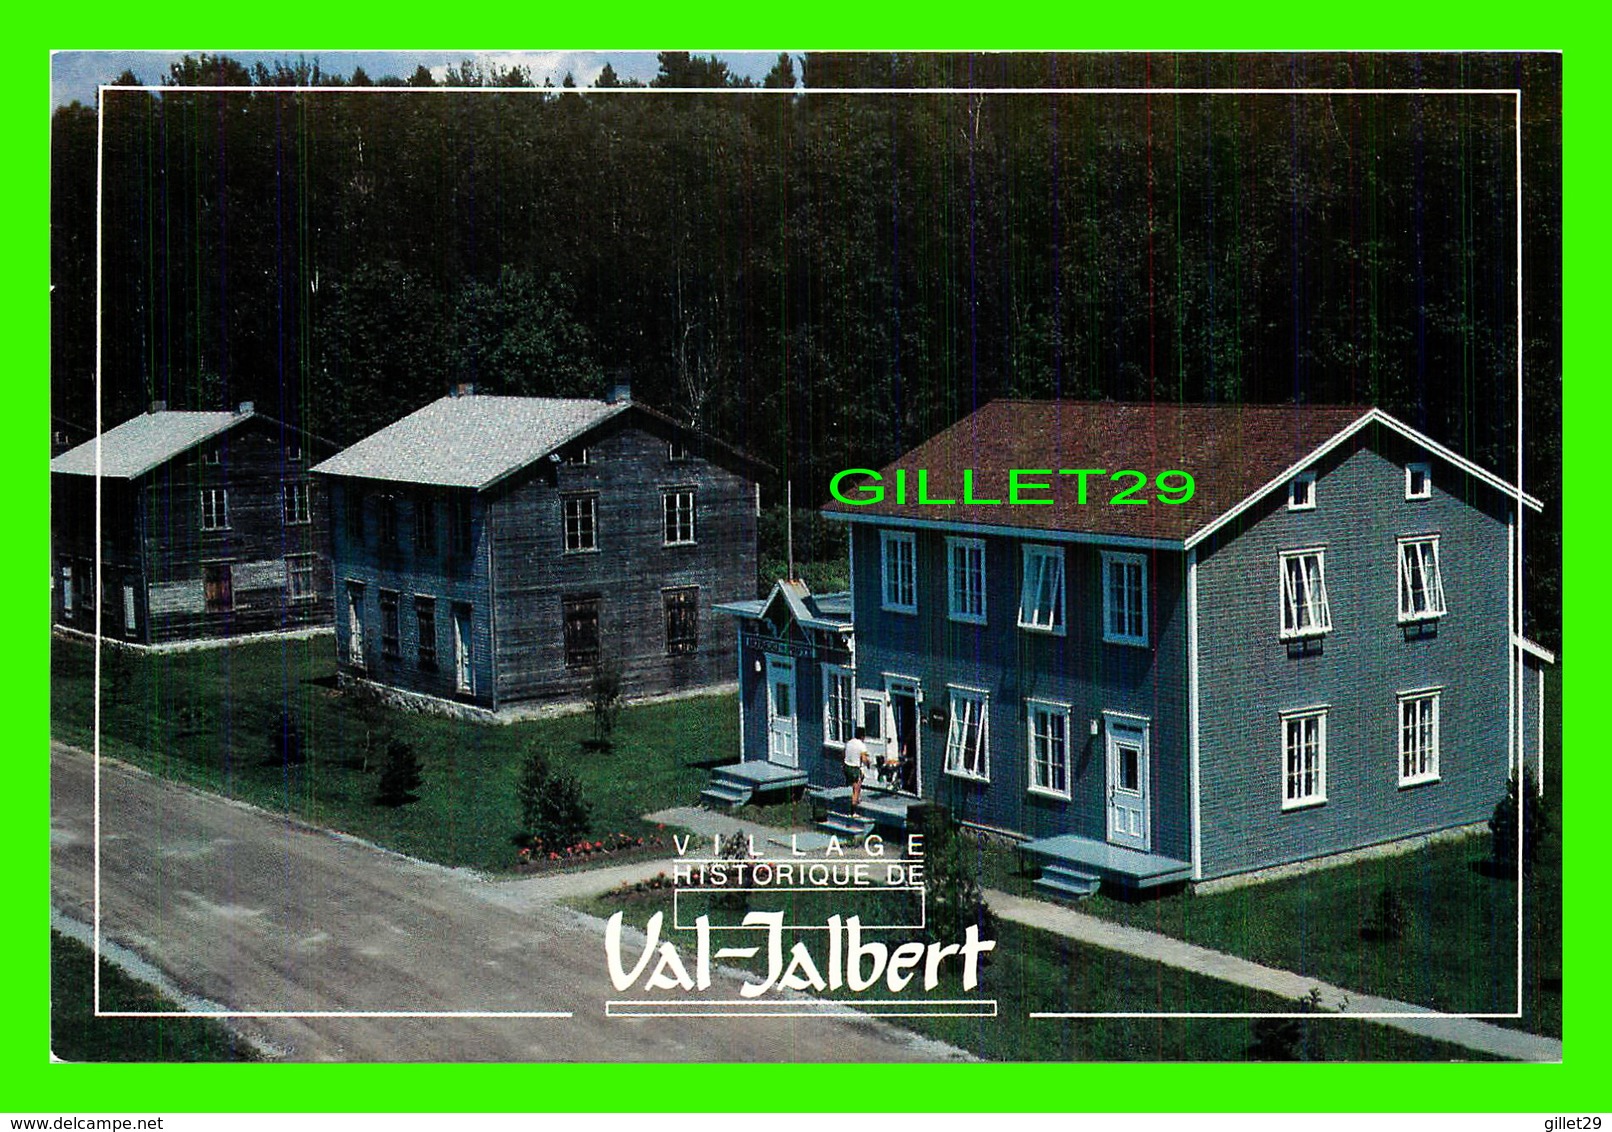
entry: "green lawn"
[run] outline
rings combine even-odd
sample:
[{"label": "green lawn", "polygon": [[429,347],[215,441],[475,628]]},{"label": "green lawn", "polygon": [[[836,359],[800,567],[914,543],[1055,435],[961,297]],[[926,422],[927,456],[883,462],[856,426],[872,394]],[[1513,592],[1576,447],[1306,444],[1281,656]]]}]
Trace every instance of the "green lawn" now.
[{"label": "green lawn", "polygon": [[[131,654],[108,651],[103,655],[102,751],[148,770],[434,861],[491,870],[513,868],[519,814],[514,792],[523,752],[536,741],[547,745],[554,768],[577,776],[592,807],[592,835],[653,832],[639,816],[652,810],[695,802],[714,762],[726,760],[737,747],[737,709],[730,694],[630,708],[622,712],[611,751],[584,750],[593,723],[587,714],[505,725],[475,723],[392,709],[378,712],[383,739],[395,737],[413,745],[425,766],[420,801],[394,809],[374,804],[380,770],[356,765],[366,723],[358,698],[334,689],[334,646],[329,635],[305,640],[259,642],[181,653]],[[92,647],[57,637],[52,644],[52,736],[87,748],[91,738]],[[306,740],[307,762],[287,768],[270,745],[283,710],[293,713]]]},{"label": "green lawn", "polygon": [[[1032,1019],[1031,1012],[1120,1012],[1192,1010],[1198,1012],[1286,1012],[1296,1005],[1276,997],[1119,953],[1085,946],[1045,932],[1003,921],[995,929],[996,948],[976,990],[964,992],[954,972],[932,995],[941,998],[996,998],[999,1013],[993,1018],[903,1018],[900,1026],[966,1049],[985,1060],[1031,1060],[1239,1061],[1255,1059],[1253,1020],[1200,1018]],[[1312,1060],[1393,1060],[1416,1061],[1485,1060],[1479,1054],[1370,1023],[1330,1015],[1304,1022],[1300,1056]],[[577,901],[578,908],[604,918],[619,910],[640,928],[657,909],[670,915],[670,896],[664,890]],[[902,940],[916,936],[911,930],[867,933],[874,938]],[[871,921],[871,915],[860,900],[856,909]],[[811,913],[796,907],[795,914],[805,918]],[[813,945],[821,959],[821,943]]]},{"label": "green lawn", "polygon": [[[203,1018],[150,1019],[94,1017],[93,954],[89,948],[54,931],[51,935],[51,1048],[56,1057],[69,1062],[162,1062],[259,1061],[258,1051],[219,1022]],[[103,1011],[176,1011],[181,1008],[151,987],[132,978],[108,962],[101,963],[101,998]]]}]

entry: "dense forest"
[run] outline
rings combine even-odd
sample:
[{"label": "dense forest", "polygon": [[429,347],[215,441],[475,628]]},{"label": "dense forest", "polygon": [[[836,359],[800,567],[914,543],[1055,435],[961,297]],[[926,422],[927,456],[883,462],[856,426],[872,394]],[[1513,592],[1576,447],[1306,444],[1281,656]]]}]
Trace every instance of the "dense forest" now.
[{"label": "dense forest", "polygon": [[[1561,81],[1559,56],[786,55],[759,86],[735,78],[720,61],[667,51],[649,88],[626,87],[608,67],[591,88],[534,86],[527,72],[463,64],[444,78],[322,74],[309,60],[249,68],[222,56],[195,56],[171,67],[163,91],[105,91],[105,114],[76,103],[56,110],[53,134],[53,412],[59,426],[93,425],[98,130],[102,130],[103,418],[113,424],[160,398],[175,408],[221,407],[245,400],[339,442],[352,442],[467,379],[487,392],[597,396],[609,374],[629,374],[636,397],[763,456],[794,482],[796,503],[820,501],[833,470],[881,464],[987,400],[998,396],[1376,404],[1511,479],[1516,459],[1516,102],[1509,93],[1202,94],[1180,88],[1521,90],[1526,487],[1548,502],[1529,539],[1532,632],[1559,642],[1561,338]],[[308,84],[338,89],[305,94],[262,89]]]}]

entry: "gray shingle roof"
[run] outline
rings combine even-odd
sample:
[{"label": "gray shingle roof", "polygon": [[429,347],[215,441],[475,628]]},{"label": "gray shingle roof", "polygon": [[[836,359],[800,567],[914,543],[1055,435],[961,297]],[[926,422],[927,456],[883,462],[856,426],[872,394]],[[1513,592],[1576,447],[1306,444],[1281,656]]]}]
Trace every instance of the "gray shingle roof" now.
[{"label": "gray shingle roof", "polygon": [[628,401],[610,405],[602,401],[473,395],[442,397],[315,466],[315,473],[441,486],[484,488],[539,459],[598,424],[630,407]]},{"label": "gray shingle roof", "polygon": [[[102,478],[134,479],[206,441],[251,418],[253,413],[176,411],[162,411],[140,415],[119,425],[99,436]],[[51,459],[51,471],[60,473],[92,476],[96,474],[96,439],[91,439]]]}]

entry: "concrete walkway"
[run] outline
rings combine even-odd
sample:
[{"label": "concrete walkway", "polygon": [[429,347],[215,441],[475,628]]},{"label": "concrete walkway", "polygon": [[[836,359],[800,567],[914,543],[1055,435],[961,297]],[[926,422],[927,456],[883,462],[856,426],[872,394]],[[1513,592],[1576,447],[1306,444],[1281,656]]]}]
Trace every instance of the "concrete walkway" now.
[{"label": "concrete walkway", "polygon": [[[1370,1020],[1420,1036],[1455,1044],[1492,1056],[1525,1061],[1557,1062],[1563,1058],[1561,1041],[1500,1026],[1478,1019],[1446,1016],[1422,1006],[1355,992],[1318,980],[1189,943],[1165,935],[1114,923],[1058,904],[1015,896],[1001,890],[985,889],[984,896],[993,911],[1000,917],[1089,945],[1126,954],[1294,1000],[1319,989],[1323,1010],[1355,1017],[1378,1015]],[[705,837],[738,833],[753,834],[758,851],[765,844],[775,851],[788,850],[791,832],[799,835],[798,848],[815,851],[827,843],[827,837],[812,830],[780,830],[694,807],[680,807],[648,815],[647,819],[691,830]]]}]

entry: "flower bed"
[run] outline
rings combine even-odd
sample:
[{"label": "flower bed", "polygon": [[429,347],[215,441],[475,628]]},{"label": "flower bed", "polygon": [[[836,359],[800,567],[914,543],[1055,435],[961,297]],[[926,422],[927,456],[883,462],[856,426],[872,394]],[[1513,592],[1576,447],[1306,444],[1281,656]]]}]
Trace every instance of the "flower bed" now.
[{"label": "flower bed", "polygon": [[516,855],[516,866],[523,871],[535,871],[587,862],[602,857],[632,853],[643,850],[659,851],[665,844],[665,838],[658,835],[643,836],[617,832],[600,839],[584,839],[565,846],[548,846],[540,839],[535,838],[527,845],[520,847]]}]

